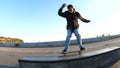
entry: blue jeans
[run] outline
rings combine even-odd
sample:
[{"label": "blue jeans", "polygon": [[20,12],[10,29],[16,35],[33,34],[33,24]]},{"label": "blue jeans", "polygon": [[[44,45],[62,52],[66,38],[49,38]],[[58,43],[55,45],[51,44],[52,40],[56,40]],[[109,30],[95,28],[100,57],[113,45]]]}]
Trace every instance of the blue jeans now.
[{"label": "blue jeans", "polygon": [[72,33],[74,33],[77,39],[78,45],[79,43],[79,48],[83,48],[82,43],[81,37],[78,31],[78,29],[74,29],[73,31],[69,29],[67,31],[67,37],[66,38],[64,50],[68,51],[67,50],[70,42],[70,39],[72,35]]}]

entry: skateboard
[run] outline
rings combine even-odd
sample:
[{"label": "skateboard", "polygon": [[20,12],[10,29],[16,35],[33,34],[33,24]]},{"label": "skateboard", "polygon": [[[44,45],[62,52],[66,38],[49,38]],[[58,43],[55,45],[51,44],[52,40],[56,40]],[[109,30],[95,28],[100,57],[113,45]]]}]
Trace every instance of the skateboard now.
[{"label": "skateboard", "polygon": [[78,53],[80,56],[82,53],[82,51],[68,51],[66,52],[61,52],[61,55],[62,53],[65,57],[67,54],[74,53]]}]

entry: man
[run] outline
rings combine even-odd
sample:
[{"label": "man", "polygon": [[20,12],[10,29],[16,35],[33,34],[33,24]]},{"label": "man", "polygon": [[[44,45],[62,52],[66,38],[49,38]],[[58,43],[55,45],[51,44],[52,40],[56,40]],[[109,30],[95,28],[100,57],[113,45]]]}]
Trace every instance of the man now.
[{"label": "man", "polygon": [[61,7],[58,12],[58,16],[59,15],[65,18],[66,18],[67,22],[67,37],[66,38],[64,50],[61,52],[64,53],[67,51],[70,40],[72,33],[74,33],[77,39],[77,41],[79,45],[80,50],[85,50],[84,46],[83,48],[81,37],[78,31],[79,24],[78,23],[78,19],[80,19],[82,21],[87,23],[91,21],[89,20],[87,20],[84,18],[77,12],[75,10],[71,4],[67,6],[68,11],[62,12],[63,8],[67,5],[64,3]]}]

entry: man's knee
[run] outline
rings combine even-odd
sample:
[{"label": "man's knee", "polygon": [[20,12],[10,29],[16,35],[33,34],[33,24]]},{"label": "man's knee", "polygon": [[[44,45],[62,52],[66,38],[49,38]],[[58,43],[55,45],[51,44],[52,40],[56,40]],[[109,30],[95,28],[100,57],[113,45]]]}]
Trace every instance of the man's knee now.
[{"label": "man's knee", "polygon": [[75,34],[76,37],[80,37],[80,34]]},{"label": "man's knee", "polygon": [[68,38],[71,38],[71,35],[67,35]]}]

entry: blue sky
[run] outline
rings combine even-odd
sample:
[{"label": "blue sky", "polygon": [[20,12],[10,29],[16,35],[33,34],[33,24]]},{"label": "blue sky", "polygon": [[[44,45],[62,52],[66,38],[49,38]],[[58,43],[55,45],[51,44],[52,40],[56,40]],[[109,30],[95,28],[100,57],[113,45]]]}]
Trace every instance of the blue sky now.
[{"label": "blue sky", "polygon": [[[92,37],[96,37],[97,35],[106,34],[120,34],[119,28],[120,29],[119,25],[120,21],[119,22],[120,14],[120,4],[120,0],[75,0],[77,1],[71,0],[57,0],[59,1],[53,0],[0,0],[0,36],[18,38],[22,39],[26,42],[37,42],[48,41],[52,41],[65,40],[66,36],[66,19],[62,18],[63,17],[58,16],[58,10],[61,6],[64,3],[69,4],[73,4],[74,7],[84,18],[92,20],[91,21],[91,22],[86,24],[80,21],[79,22],[80,26],[79,31],[82,37],[83,38]],[[75,39],[75,38],[74,34],[71,39]],[[66,11],[68,9],[66,8],[62,11]]]}]

